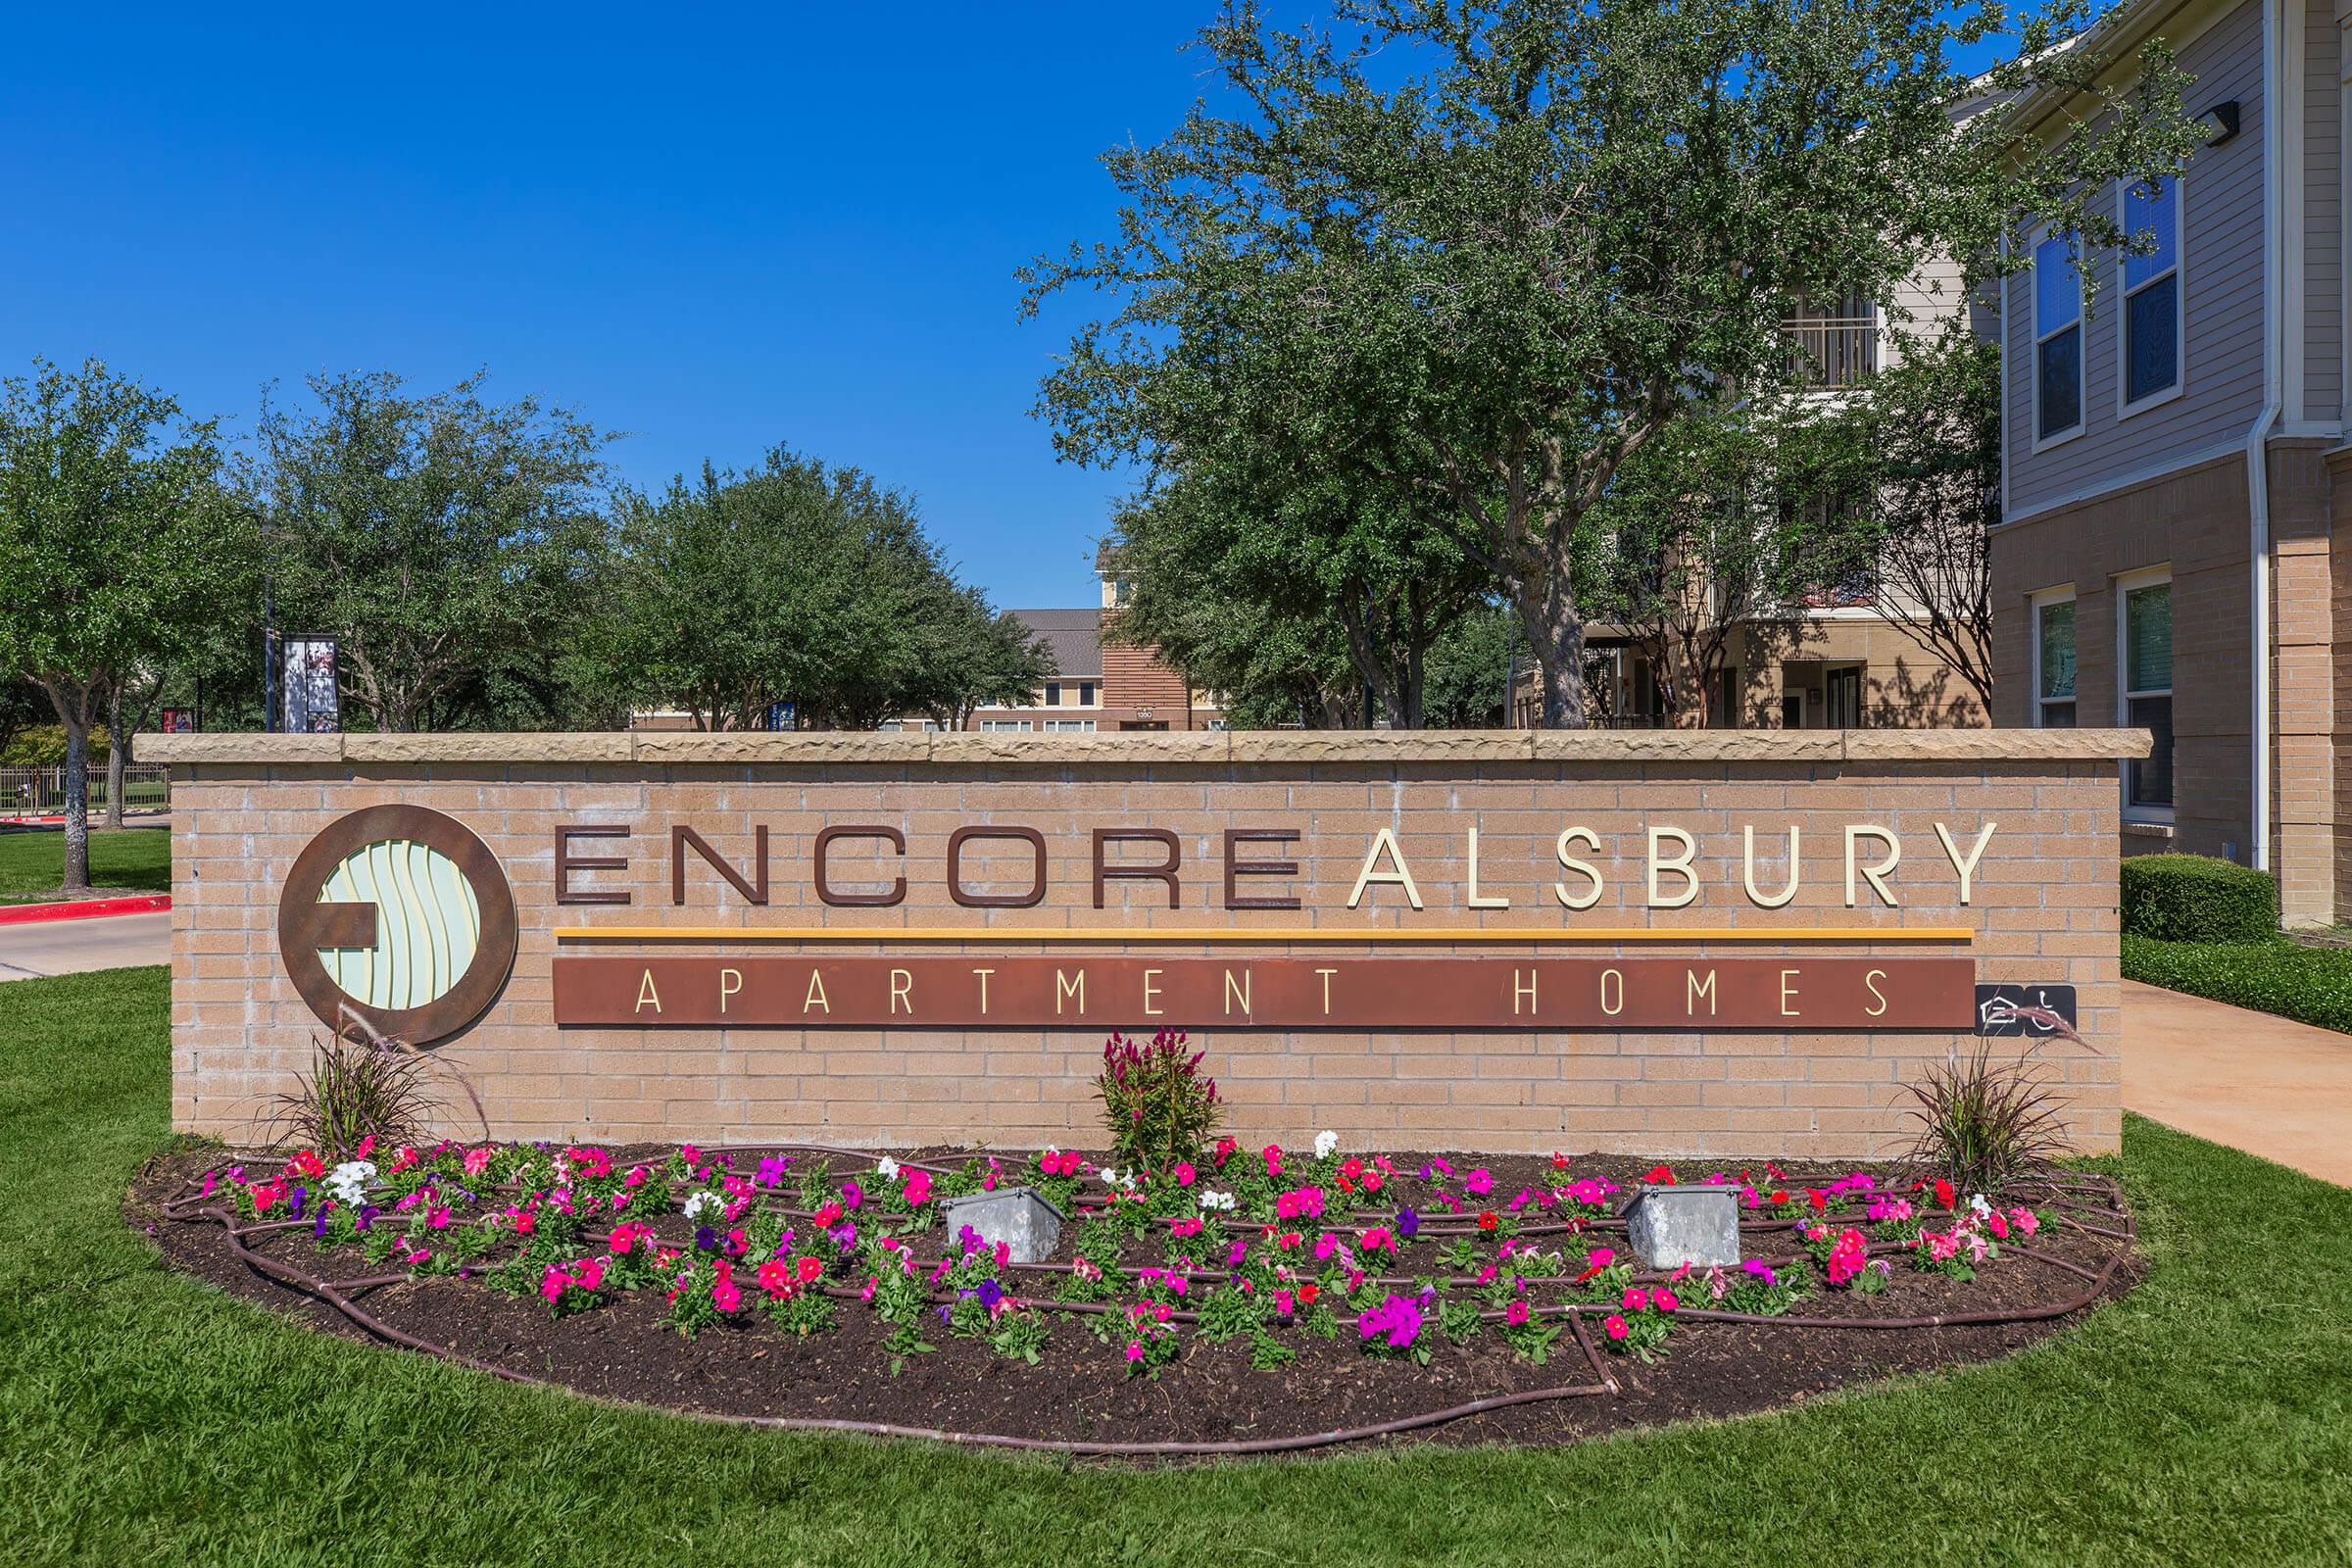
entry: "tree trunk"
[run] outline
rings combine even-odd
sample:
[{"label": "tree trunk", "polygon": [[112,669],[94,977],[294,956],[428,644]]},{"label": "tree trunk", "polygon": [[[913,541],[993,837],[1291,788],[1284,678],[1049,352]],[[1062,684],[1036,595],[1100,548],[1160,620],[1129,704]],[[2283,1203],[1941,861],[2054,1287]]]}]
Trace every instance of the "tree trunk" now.
[{"label": "tree trunk", "polygon": [[63,891],[70,895],[88,891],[89,882],[87,802],[88,757],[88,721],[85,711],[68,710],[61,713],[68,734],[65,768],[66,798]]},{"label": "tree trunk", "polygon": [[1522,603],[1522,616],[1539,662],[1543,699],[1543,728],[1582,729],[1588,722],[1584,673],[1585,622],[1566,593],[1556,589],[1544,591],[1534,604]]},{"label": "tree trunk", "polygon": [[106,722],[110,748],[108,762],[108,799],[105,814],[105,826],[111,830],[123,827],[123,797],[125,769],[128,759],[128,740],[122,722],[122,697],[121,684],[117,683],[110,693]]}]

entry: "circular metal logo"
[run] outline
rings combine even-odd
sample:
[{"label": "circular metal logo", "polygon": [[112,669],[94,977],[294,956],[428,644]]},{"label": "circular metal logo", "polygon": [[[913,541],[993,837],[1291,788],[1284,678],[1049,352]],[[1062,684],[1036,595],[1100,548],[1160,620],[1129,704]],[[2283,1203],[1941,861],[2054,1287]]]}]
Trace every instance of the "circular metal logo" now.
[{"label": "circular metal logo", "polygon": [[423,1045],[453,1035],[473,1021],[494,998],[513,966],[518,926],[511,888],[489,848],[464,824],[440,812],[416,806],[389,805],[364,808],[331,822],[299,855],[281,892],[278,926],[282,959],[297,991],[318,1018],[337,1028],[354,1016],[374,1033]]}]

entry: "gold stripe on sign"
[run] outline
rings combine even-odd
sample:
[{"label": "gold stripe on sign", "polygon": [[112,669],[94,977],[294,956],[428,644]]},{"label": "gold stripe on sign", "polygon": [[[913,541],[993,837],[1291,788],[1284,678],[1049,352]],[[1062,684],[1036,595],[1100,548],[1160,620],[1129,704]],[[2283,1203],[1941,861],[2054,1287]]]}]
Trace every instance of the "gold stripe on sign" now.
[{"label": "gold stripe on sign", "polygon": [[1572,929],[1517,929],[1505,927],[1461,927],[1419,929],[1094,927],[792,927],[699,925],[596,925],[554,928],[559,942],[612,941],[960,943],[1197,944],[1563,945],[1612,943],[1828,944],[1833,943],[1972,944],[1976,931],[1966,926],[1697,927],[1595,927]]}]

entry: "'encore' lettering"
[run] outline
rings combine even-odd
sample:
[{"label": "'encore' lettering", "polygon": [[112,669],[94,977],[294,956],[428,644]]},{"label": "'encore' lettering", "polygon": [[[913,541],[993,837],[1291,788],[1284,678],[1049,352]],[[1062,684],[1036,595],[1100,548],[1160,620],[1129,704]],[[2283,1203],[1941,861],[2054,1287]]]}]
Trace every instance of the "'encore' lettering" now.
[{"label": "'encore' lettering", "polygon": [[[1586,823],[1501,837],[1447,816],[1443,834],[1383,825],[1366,838],[1315,840],[1294,827],[1236,827],[1198,842],[1191,853],[1222,861],[1209,881],[1225,910],[1295,910],[1303,907],[1302,882],[1348,909],[1392,909],[1406,920],[1441,906],[1483,912],[1548,901],[1576,913],[1612,902],[1625,908],[1679,909],[1715,903],[1777,910],[1797,902],[1807,885],[1829,884],[1816,903],[1904,907],[1899,876],[1932,878],[1927,904],[1972,905],[1998,823],[1984,820],[1963,839],[1943,820],[1929,823],[1931,872],[1909,871],[1903,836],[1886,824],[1851,821],[1823,836],[1797,824],[1741,823],[1731,840],[1664,822],[1626,823],[1607,831]],[[1034,907],[1065,884],[1089,890],[1093,908],[1183,909],[1188,848],[1184,836],[1171,829],[1128,823],[1086,828],[1080,844],[1057,851],[1038,829],[1010,822],[957,826],[929,856],[953,904],[982,909]],[[886,823],[826,825],[809,841],[806,878],[817,904],[829,907],[895,907],[909,900],[910,842],[904,827]],[[674,821],[665,830],[669,904],[714,901],[768,907],[775,899],[775,860],[766,823],[723,833]],[[628,854],[583,855],[583,840],[631,840],[636,830],[623,824],[560,825],[554,835],[555,901],[561,905],[629,905],[637,894]],[[1087,872],[1074,884],[1051,871],[1057,853],[1083,856]],[[1432,868],[1442,866],[1456,893],[1450,900],[1424,895]]]}]

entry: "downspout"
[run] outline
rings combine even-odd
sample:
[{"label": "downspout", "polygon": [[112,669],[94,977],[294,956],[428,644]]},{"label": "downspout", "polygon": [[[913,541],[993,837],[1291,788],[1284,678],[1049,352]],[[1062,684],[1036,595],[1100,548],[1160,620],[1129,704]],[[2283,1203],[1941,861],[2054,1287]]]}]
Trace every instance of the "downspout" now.
[{"label": "downspout", "polygon": [[2264,8],[2265,308],[2264,357],[2266,401],[2249,431],[2246,448],[2250,538],[2249,550],[2251,710],[2250,864],[2265,871],[2270,864],[2271,725],[2272,707],[2270,541],[2267,438],[2283,411],[2283,321],[2286,241],[2283,205],[2287,172],[2284,168],[2285,116],[2279,112],[2282,90],[2284,0],[2268,0]]}]

